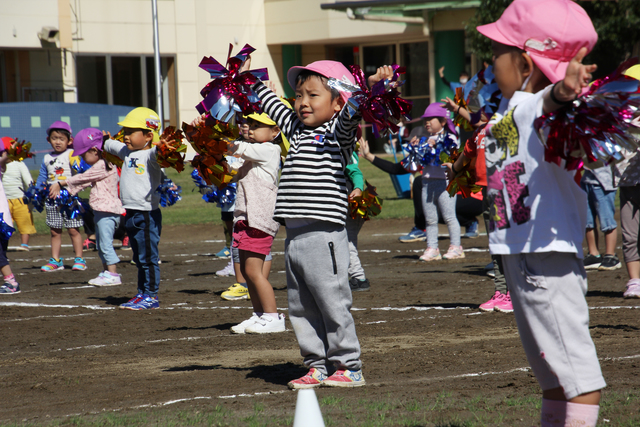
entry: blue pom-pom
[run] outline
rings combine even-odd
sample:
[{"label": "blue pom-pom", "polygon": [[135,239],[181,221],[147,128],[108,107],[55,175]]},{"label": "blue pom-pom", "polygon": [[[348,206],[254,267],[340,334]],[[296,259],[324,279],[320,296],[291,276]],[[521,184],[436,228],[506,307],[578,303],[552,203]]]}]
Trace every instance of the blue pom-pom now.
[{"label": "blue pom-pom", "polygon": [[159,185],[156,191],[160,196],[160,204],[162,207],[166,207],[174,205],[177,201],[181,200],[181,187],[174,184],[170,179],[165,179],[161,185]]},{"label": "blue pom-pom", "polygon": [[12,235],[16,230],[12,227],[8,225],[5,221],[3,217],[3,213],[1,211],[0,213],[0,239],[6,240],[8,241]]}]

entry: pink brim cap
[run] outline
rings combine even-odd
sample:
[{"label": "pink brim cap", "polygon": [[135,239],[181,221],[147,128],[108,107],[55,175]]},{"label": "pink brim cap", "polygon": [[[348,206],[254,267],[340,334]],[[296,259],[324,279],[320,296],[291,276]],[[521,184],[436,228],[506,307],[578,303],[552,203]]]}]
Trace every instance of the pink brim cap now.
[{"label": "pink brim cap", "polygon": [[[355,79],[348,69],[340,62],[328,60],[322,60],[320,61],[316,61],[305,66],[295,66],[289,69],[287,73],[287,79],[290,86],[295,92],[296,86],[296,80],[298,76],[302,71],[306,70],[314,72],[328,78],[334,78],[338,80],[351,82],[351,84],[355,84]],[[341,92],[341,96],[345,102],[350,96],[350,94],[345,92]]]},{"label": "pink brim cap", "polygon": [[565,76],[568,65],[571,60],[582,47],[587,47],[588,51],[592,50],[597,40],[597,34],[590,19],[584,10],[571,0],[515,0],[504,12],[496,22],[477,27],[478,32],[499,43],[525,50],[536,65],[552,83],[562,80]]}]

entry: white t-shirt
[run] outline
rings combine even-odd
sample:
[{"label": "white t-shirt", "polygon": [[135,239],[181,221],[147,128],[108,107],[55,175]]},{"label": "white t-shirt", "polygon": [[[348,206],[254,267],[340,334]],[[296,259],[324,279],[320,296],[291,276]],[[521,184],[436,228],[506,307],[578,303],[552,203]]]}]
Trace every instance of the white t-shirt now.
[{"label": "white t-shirt", "polygon": [[489,242],[491,254],[507,254],[555,252],[575,253],[582,258],[582,244],[586,222],[587,197],[585,193],[574,180],[575,172],[566,170],[561,166],[544,160],[544,147],[533,126],[534,120],[542,115],[543,97],[548,88],[535,94],[516,92],[510,100],[503,100],[496,114],[489,123],[485,146],[488,185],[487,189],[491,210]]}]

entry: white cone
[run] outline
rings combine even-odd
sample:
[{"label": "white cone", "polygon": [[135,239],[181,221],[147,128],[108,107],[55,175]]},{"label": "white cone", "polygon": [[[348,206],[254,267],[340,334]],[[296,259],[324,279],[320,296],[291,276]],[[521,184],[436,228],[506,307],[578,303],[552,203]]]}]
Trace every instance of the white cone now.
[{"label": "white cone", "polygon": [[298,394],[294,419],[293,427],[325,427],[322,415],[316,395],[313,389],[302,389],[297,392]]}]

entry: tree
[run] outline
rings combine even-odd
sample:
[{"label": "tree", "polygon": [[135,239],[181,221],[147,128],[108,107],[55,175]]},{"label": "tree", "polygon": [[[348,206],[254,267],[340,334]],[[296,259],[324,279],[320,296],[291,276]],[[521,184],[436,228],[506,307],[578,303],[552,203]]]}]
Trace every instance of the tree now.
[{"label": "tree", "polygon": [[[576,1],[587,13],[590,17],[598,34],[598,41],[592,52],[585,58],[584,63],[597,63],[599,68],[594,77],[601,77],[610,73],[623,61],[640,52],[640,1],[632,0],[625,0],[607,1],[598,0],[594,1]],[[514,0],[482,0],[475,16],[467,23],[466,32],[475,53],[482,60],[491,63],[491,41],[476,31],[475,27],[496,21],[505,9]]]}]

